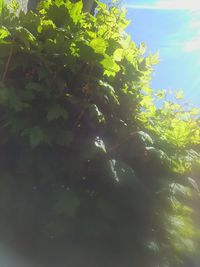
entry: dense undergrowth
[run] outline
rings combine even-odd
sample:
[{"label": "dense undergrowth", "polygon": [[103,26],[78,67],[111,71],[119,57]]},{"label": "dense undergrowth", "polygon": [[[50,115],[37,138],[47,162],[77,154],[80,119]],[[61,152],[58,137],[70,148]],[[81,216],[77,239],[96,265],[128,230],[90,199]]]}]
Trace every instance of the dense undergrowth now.
[{"label": "dense undergrowth", "polygon": [[128,24],[125,13],[113,4],[109,8],[99,1],[95,16],[82,12],[82,1],[73,4],[68,0],[44,0],[35,12],[17,12],[14,4],[9,7],[2,4],[0,8],[0,173],[0,229],[2,241],[18,253],[46,266],[128,267],[133,266],[149,267],[160,266],[179,267],[188,262],[195,248],[195,238],[197,234],[193,220],[192,197],[198,194],[198,173],[194,171],[199,165],[199,146],[200,142],[198,110],[181,104],[182,92],[175,92],[174,100],[166,95],[165,90],[155,92],[150,85],[151,76],[153,65],[158,63],[158,55],[146,55],[145,44],[136,45],[124,31]]}]

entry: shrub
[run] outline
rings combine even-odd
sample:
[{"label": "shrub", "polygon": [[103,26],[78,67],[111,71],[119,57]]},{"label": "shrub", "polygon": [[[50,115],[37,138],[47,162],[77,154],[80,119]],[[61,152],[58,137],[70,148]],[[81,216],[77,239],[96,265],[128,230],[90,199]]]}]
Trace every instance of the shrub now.
[{"label": "shrub", "polygon": [[[194,237],[195,231],[192,220],[191,197],[198,188],[196,181],[189,176],[194,165],[199,163],[199,155],[194,148],[200,143],[197,110],[185,108],[178,102],[182,92],[175,92],[176,101],[166,101],[165,91],[154,92],[150,85],[153,64],[158,64],[158,55],[147,55],[144,43],[137,46],[125,32],[128,22],[124,11],[112,4],[109,8],[99,1],[95,16],[82,12],[82,2],[72,3],[68,0],[45,0],[40,3],[36,11],[16,12],[15,5],[9,7],[1,4],[0,51],[0,127],[1,135],[0,166],[1,178],[0,182],[1,230],[4,242],[11,246],[18,252],[47,266],[127,266],[167,266],[174,267],[183,266],[183,262],[194,252]],[[162,99],[162,106],[158,107],[157,102]]]}]

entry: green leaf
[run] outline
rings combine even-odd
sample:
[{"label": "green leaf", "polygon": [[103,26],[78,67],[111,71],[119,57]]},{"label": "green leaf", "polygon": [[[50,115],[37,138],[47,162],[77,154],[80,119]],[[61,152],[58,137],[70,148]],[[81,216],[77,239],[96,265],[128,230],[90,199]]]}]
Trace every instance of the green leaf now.
[{"label": "green leaf", "polygon": [[18,1],[16,0],[11,0],[7,5],[10,11],[15,14],[19,11],[20,7],[20,5]]},{"label": "green leaf", "polygon": [[0,15],[1,15],[4,5],[4,0],[0,0]]},{"label": "green leaf", "polygon": [[48,121],[52,121],[57,119],[60,118],[64,118],[62,119],[67,120],[68,116],[68,114],[66,110],[61,106],[59,104],[55,104],[57,105],[54,105],[51,107],[50,108],[48,111],[47,116]]},{"label": "green leaf", "polygon": [[193,178],[189,177],[188,178],[188,182],[191,187],[197,192],[199,193],[200,192],[199,187],[197,183]]},{"label": "green leaf", "polygon": [[115,219],[116,215],[116,207],[109,202],[101,198],[98,198],[97,200],[96,207],[98,211],[99,212],[107,219],[111,219],[111,220]]},{"label": "green leaf", "polygon": [[153,105],[153,99],[151,95],[144,95],[142,100],[140,104],[141,104],[142,107],[147,108],[147,109]]},{"label": "green leaf", "polygon": [[26,48],[30,48],[30,43],[32,43],[37,40],[36,39],[32,33],[25,28],[21,26],[17,26],[19,27],[13,27],[12,29],[12,33],[14,36],[16,38],[23,42],[26,47]]},{"label": "green leaf", "polygon": [[0,30],[0,42],[1,44],[1,40],[2,40],[9,36],[10,34],[8,30],[4,27],[1,27]]},{"label": "green leaf", "polygon": [[30,11],[26,13],[21,12],[20,15],[21,25],[22,25],[34,35],[38,34],[37,33],[37,29],[41,22],[41,18],[35,13],[32,11]]},{"label": "green leaf", "polygon": [[78,2],[72,4],[70,11],[70,13],[69,11],[71,17],[75,24],[77,24],[77,23],[79,20],[80,19],[83,6],[83,5],[82,1],[78,1]]},{"label": "green leaf", "polygon": [[179,91],[175,91],[174,94],[174,95],[177,100],[182,99],[184,98],[184,94],[182,90],[177,90]]},{"label": "green leaf", "polygon": [[21,134],[21,136],[24,136],[29,135],[30,139],[31,146],[34,147],[38,146],[41,143],[45,141],[45,135],[43,131],[40,127],[36,126],[35,127],[29,128],[24,130]]},{"label": "green leaf", "polygon": [[22,98],[24,102],[28,102],[33,101],[36,97],[36,96],[33,91],[29,90],[25,90],[23,93]]},{"label": "green leaf", "polygon": [[[183,121],[176,121],[173,126],[174,127],[173,131],[169,132],[169,138],[174,141],[177,145],[178,146],[184,146],[184,144],[187,144],[187,140],[190,134],[190,128],[189,128],[187,123]],[[166,132],[167,134],[167,131]]]},{"label": "green leaf", "polygon": [[[7,99],[8,103],[7,103],[9,107],[17,112],[19,112],[23,110],[23,108],[24,108],[28,106],[28,103],[23,102],[19,94],[12,88],[11,87],[8,94],[7,92]],[[6,97],[6,94],[3,96]]]},{"label": "green leaf", "polygon": [[167,91],[165,90],[158,90],[156,94],[156,97],[160,100],[164,99],[166,97]]},{"label": "green leaf", "polygon": [[41,128],[37,127],[36,127],[32,128],[32,129],[30,133],[30,142],[33,147],[37,146],[42,142],[45,140],[45,136],[44,133]]},{"label": "green leaf", "polygon": [[107,5],[105,3],[98,1],[96,1],[97,4],[99,8],[103,10],[103,11],[107,10]]},{"label": "green leaf", "polygon": [[196,116],[194,115],[199,115],[200,113],[200,108],[193,108],[190,110],[190,114]]},{"label": "green leaf", "polygon": [[104,141],[98,136],[96,138],[95,136],[94,145],[98,148],[99,148],[101,152],[106,153],[107,152],[106,149]]},{"label": "green leaf", "polygon": [[5,105],[7,102],[9,98],[9,93],[7,89],[3,84],[4,83],[0,83],[0,103],[1,105]]},{"label": "green leaf", "polygon": [[140,50],[138,50],[140,55],[144,55],[146,51],[147,47],[146,47],[145,43],[142,42],[142,44],[141,42],[138,49]]},{"label": "green leaf", "polygon": [[150,135],[142,131],[139,131],[138,133],[140,137],[145,144],[146,145],[153,145],[154,141],[153,143],[153,140]]},{"label": "green leaf", "polygon": [[107,45],[104,39],[102,38],[96,38],[92,40],[89,45],[91,46],[89,47],[92,47],[96,53],[104,54],[106,49]]},{"label": "green leaf", "polygon": [[40,92],[44,90],[44,89],[40,83],[33,82],[29,82],[26,86],[26,89],[32,91]]},{"label": "green leaf", "polygon": [[119,65],[111,58],[113,57],[107,57],[101,61],[101,63],[105,70],[104,69],[104,74],[108,76],[115,76],[116,72],[118,72],[120,69]]},{"label": "green leaf", "polygon": [[160,149],[157,149],[153,147],[148,147],[144,148],[148,151],[149,156],[153,158],[162,160],[163,161],[169,161],[169,159],[166,153]]},{"label": "green leaf", "polygon": [[104,89],[105,94],[112,98],[113,99],[115,103],[119,105],[119,102],[117,96],[113,87],[109,84],[108,83],[101,80],[99,81],[100,89],[100,90]]},{"label": "green leaf", "polygon": [[70,191],[69,192],[61,193],[58,195],[58,199],[55,204],[54,206],[54,210],[56,214],[66,214],[71,217],[75,216],[76,212],[80,205],[80,201],[77,195],[77,194],[74,193]]},{"label": "green leaf", "polygon": [[73,140],[73,133],[71,131],[65,130],[67,131],[63,131],[58,134],[56,138],[56,142],[58,145],[65,146],[65,145],[67,146],[71,144]]},{"label": "green leaf", "polygon": [[124,51],[124,49],[119,48],[117,49],[116,49],[113,55],[114,60],[117,61],[121,61],[123,57]]},{"label": "green leaf", "polygon": [[177,183],[172,183],[170,186],[170,190],[173,195],[181,195],[187,197],[191,197],[191,192],[190,188],[187,187]]},{"label": "green leaf", "polygon": [[146,59],[144,58],[140,59],[139,62],[138,67],[137,67],[139,71],[146,72],[148,69],[148,64],[146,63]]},{"label": "green leaf", "polygon": [[150,53],[146,59],[147,66],[148,65],[154,65],[159,63],[159,52],[155,53],[154,55]]},{"label": "green leaf", "polygon": [[97,119],[99,123],[101,123],[105,122],[105,120],[104,116],[97,106],[98,105],[93,104],[91,105],[90,105],[89,109],[91,118]]},{"label": "green leaf", "polygon": [[53,38],[54,36],[54,31],[56,27],[56,26],[53,22],[52,20],[42,20],[38,26],[37,29],[38,33],[40,33],[41,34],[42,32],[42,36],[45,36],[47,38]]},{"label": "green leaf", "polygon": [[69,13],[70,11],[62,1],[62,4],[57,5],[55,4],[51,5],[48,11],[48,19],[52,20],[55,25],[59,28],[66,27],[66,25],[71,28],[73,28],[75,24]]},{"label": "green leaf", "polygon": [[121,186],[130,188],[135,189],[137,188],[137,185],[139,181],[134,171],[130,166],[123,162],[118,160],[114,160],[114,159],[109,161],[110,166],[112,174],[113,177],[115,181],[120,183],[121,185]]},{"label": "green leaf", "polygon": [[103,55],[98,53],[95,53],[94,49],[89,45],[91,44],[87,44],[84,42],[77,42],[76,45],[78,49],[78,54],[79,54],[81,59],[86,61],[89,62],[93,63],[94,61],[98,62],[99,65],[99,61],[103,58]]}]

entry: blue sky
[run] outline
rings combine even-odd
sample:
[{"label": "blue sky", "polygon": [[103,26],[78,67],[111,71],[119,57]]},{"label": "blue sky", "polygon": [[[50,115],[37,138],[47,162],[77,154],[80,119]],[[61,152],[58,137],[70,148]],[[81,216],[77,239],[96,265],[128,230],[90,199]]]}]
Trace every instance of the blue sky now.
[{"label": "blue sky", "polygon": [[160,62],[156,67],[152,79],[152,87],[156,89],[170,89],[174,90],[183,89],[186,99],[192,101],[194,105],[200,107],[200,0],[142,0],[138,1],[130,0],[125,0],[123,1],[128,11],[127,16],[131,21],[131,22],[127,30],[131,35],[133,40],[138,44],[141,42],[145,42],[148,48],[148,51],[153,53],[159,50],[160,58]]}]

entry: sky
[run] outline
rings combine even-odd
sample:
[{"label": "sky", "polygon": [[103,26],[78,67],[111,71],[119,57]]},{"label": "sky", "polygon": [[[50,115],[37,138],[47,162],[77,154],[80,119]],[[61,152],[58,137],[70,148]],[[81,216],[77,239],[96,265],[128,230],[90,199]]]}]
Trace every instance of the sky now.
[{"label": "sky", "polygon": [[126,8],[128,9],[127,16],[131,21],[127,29],[128,33],[131,34],[133,40],[138,44],[144,41],[148,48],[147,52],[155,53],[155,52],[159,51],[160,59],[160,63],[154,68],[154,72],[152,76],[152,88],[159,89],[177,90],[182,89],[184,92],[185,98],[195,106],[200,108],[200,0],[128,0],[124,0],[123,2]]}]

